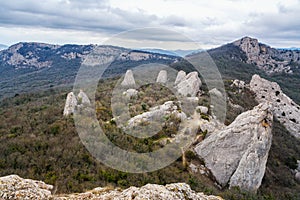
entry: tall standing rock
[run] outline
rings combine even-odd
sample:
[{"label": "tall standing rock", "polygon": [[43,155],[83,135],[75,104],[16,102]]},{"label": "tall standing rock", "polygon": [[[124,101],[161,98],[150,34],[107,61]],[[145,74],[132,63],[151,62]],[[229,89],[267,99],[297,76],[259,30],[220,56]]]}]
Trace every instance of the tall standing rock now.
[{"label": "tall standing rock", "polygon": [[186,72],[185,72],[181,70],[181,71],[178,72],[176,79],[174,84],[177,85],[181,82],[185,80],[186,80]]},{"label": "tall standing rock", "polygon": [[215,177],[217,181],[221,186],[225,186],[229,183],[230,187],[237,186],[246,190],[256,192],[260,185],[265,172],[266,164],[272,139],[271,129],[273,120],[273,115],[269,111],[269,104],[260,104],[252,110],[243,113],[238,116],[232,124],[220,131],[211,135],[196,146],[195,150],[198,156],[204,159],[207,168],[209,168]]},{"label": "tall standing rock", "polygon": [[73,92],[69,92],[71,93],[68,93],[64,109],[63,115],[66,116],[70,115],[70,114],[74,113],[75,109],[75,108],[77,105],[77,99]]},{"label": "tall standing rock", "polygon": [[127,70],[125,74],[124,79],[121,84],[121,85],[126,87],[127,86],[135,86],[135,80],[133,74],[133,73],[131,70]]},{"label": "tall standing rock", "polygon": [[78,99],[78,103],[84,105],[90,105],[91,104],[89,99],[87,95],[81,90],[80,91],[78,95],[77,94]]},{"label": "tall standing rock", "polygon": [[[177,88],[179,94],[183,95],[184,96],[188,96],[195,97],[199,91],[201,84],[202,84],[200,79],[198,76],[198,72],[191,72],[184,77],[186,78],[179,78],[177,75],[176,81],[178,77],[178,79],[182,79],[182,81],[178,83],[175,87]],[[183,74],[182,72],[180,76],[184,75]]]},{"label": "tall standing rock", "polygon": [[167,81],[167,71],[165,70],[161,70],[158,75],[157,78],[156,82],[159,83],[165,84]]},{"label": "tall standing rock", "polygon": [[262,78],[258,75],[253,75],[250,84],[250,88],[256,95],[256,99],[259,103],[263,103],[267,102],[272,104],[272,111],[274,115],[286,128],[291,134],[300,139],[300,105],[298,105],[291,99],[283,93],[280,87],[276,82],[272,82]]}]

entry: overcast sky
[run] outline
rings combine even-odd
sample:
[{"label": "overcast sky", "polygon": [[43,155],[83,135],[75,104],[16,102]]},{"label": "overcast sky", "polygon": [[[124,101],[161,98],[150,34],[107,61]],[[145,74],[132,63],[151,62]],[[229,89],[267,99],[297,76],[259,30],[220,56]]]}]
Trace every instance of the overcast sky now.
[{"label": "overcast sky", "polygon": [[[262,42],[275,47],[300,47],[300,0],[208,0],[204,1],[196,0],[114,0],[41,0],[9,0],[0,2],[0,44],[10,45],[22,41],[32,41],[59,44],[71,43],[84,44],[94,43],[100,44],[120,32],[147,27],[158,27],[175,31],[185,35],[195,41],[203,48],[209,48],[233,41],[244,36],[249,36],[257,38]],[[152,33],[162,37],[147,38],[151,40],[169,41],[173,38],[160,33]],[[179,45],[178,48],[184,48]]]}]

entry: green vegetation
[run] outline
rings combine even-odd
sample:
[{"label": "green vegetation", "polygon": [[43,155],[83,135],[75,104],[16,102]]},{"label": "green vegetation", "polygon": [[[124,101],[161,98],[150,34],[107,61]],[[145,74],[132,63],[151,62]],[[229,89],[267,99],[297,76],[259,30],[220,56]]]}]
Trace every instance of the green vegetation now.
[{"label": "green vegetation", "polygon": [[[294,138],[276,121],[274,122],[273,137],[273,143],[271,148],[265,176],[257,195],[252,194],[236,189],[228,189],[220,190],[209,177],[189,172],[182,164],[182,157],[166,168],[151,173],[133,174],[121,172],[107,167],[92,157],[82,144],[76,132],[72,117],[62,117],[66,94],[72,89],[65,88],[61,89],[51,89],[40,93],[24,94],[3,100],[0,105],[0,176],[11,174],[17,174],[25,178],[39,179],[58,187],[58,193],[80,192],[101,186],[117,186],[123,188],[131,186],[140,186],[150,183],[165,184],[175,182],[188,182],[194,190],[222,196],[226,199],[299,199],[300,189],[289,170],[295,167],[295,159],[299,160],[300,142]],[[137,139],[122,132],[116,125],[110,107],[111,91],[117,79],[111,79],[99,83],[96,99],[96,112],[100,125],[106,130],[106,134],[111,141],[122,148],[138,152],[148,152],[162,147],[156,141],[170,136],[177,131],[180,120],[171,115],[165,118],[163,129],[153,137],[145,139]],[[154,84],[140,88],[139,96],[130,100],[130,115],[134,116],[146,110],[167,100],[176,100],[169,90],[162,86]],[[234,88],[229,87],[230,81],[225,81],[228,96],[234,104],[239,104],[246,110],[252,108],[256,103],[251,92],[247,90],[237,93]],[[229,105],[227,115],[226,123],[231,123],[241,111]],[[189,149],[185,154],[188,162],[194,161],[205,164]],[[199,104],[209,105],[209,99],[205,96],[199,100]],[[207,131],[199,133],[205,137]]]}]

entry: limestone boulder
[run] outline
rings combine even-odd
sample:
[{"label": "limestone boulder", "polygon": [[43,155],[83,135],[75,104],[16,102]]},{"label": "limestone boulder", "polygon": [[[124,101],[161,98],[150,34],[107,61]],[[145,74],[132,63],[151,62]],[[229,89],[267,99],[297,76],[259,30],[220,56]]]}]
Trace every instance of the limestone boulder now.
[{"label": "limestone boulder", "polygon": [[75,108],[77,105],[77,99],[73,92],[69,92],[71,93],[68,93],[67,98],[66,100],[64,109],[63,114],[65,116],[67,116],[73,113],[74,113],[75,109]]},{"label": "limestone boulder", "polygon": [[177,85],[181,82],[185,80],[186,80],[186,72],[185,72],[181,70],[181,71],[178,72],[176,79],[174,84]]},{"label": "limestone boulder", "polygon": [[265,172],[266,164],[272,139],[271,129],[273,120],[273,115],[269,110],[270,105],[266,104],[260,104],[252,110],[242,113],[228,126],[218,132],[215,132],[205,139],[195,147],[195,151],[200,158],[204,159],[206,166],[212,173],[220,185],[225,187],[228,183],[230,187],[237,186],[246,190],[255,192],[259,187]]},{"label": "limestone boulder", "polygon": [[132,70],[127,70],[124,77],[123,81],[121,83],[122,86],[127,87],[131,87],[135,86],[135,81]]},{"label": "limestone boulder", "polygon": [[158,75],[157,78],[156,82],[158,83],[162,83],[163,84],[167,83],[167,71],[165,70],[161,70]]},{"label": "limestone boulder", "polygon": [[[186,78],[178,78],[179,74],[178,75],[176,79],[181,80],[175,87],[177,88],[179,94],[186,96],[195,97],[198,93],[202,84],[202,83],[199,77],[198,76],[198,72],[191,72],[184,77]],[[183,74],[182,72],[180,76],[184,75]],[[176,81],[175,82],[176,84]]]}]

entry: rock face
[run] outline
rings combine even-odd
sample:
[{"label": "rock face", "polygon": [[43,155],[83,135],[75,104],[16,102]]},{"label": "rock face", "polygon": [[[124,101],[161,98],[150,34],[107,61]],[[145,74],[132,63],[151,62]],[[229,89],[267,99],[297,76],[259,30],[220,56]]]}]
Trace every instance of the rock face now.
[{"label": "rock face", "polygon": [[90,106],[90,101],[87,95],[86,95],[81,89],[79,93],[76,97],[75,94],[72,92],[68,93],[64,109],[63,115],[66,116],[67,116],[75,112],[77,106],[78,107],[82,107]]},{"label": "rock face", "polygon": [[233,44],[239,47],[246,54],[247,58],[247,63],[254,64],[258,66],[261,69],[269,73],[279,72],[279,73],[283,72],[288,73],[294,73],[291,66],[291,62],[300,64],[300,51],[284,50],[280,50],[272,48],[264,44],[259,43],[257,39],[252,38],[248,37],[245,37],[241,39],[234,42]]},{"label": "rock face", "polygon": [[131,70],[127,70],[125,74],[124,79],[121,84],[121,85],[126,87],[127,86],[135,86],[135,80],[133,74],[133,73]]},{"label": "rock face", "polygon": [[150,109],[148,112],[145,112],[139,115],[135,116],[129,120],[127,124],[128,124],[127,127],[128,128],[134,127],[139,125],[142,123],[147,122],[151,120],[158,120],[165,116],[169,115],[174,114],[179,118],[182,120],[186,119],[186,115],[184,112],[180,112],[179,109],[179,107],[172,101],[167,101],[162,105],[151,108]]},{"label": "rock face", "polygon": [[49,190],[52,190],[53,186],[45,184],[44,182],[27,179],[23,179],[16,175],[8,175],[10,176],[0,177],[0,199],[14,199],[18,200],[29,199],[50,199],[51,195],[51,191]]},{"label": "rock face", "polygon": [[167,71],[165,70],[161,70],[158,75],[157,78],[156,82],[159,83],[165,84],[167,81]]},{"label": "rock face", "polygon": [[198,76],[198,72],[192,72],[188,74],[184,77],[185,72],[179,71],[177,77],[175,81],[175,86],[177,89],[179,94],[183,95],[184,96],[188,96],[195,97],[199,91],[200,87],[202,84],[200,79]]},{"label": "rock face", "polygon": [[121,199],[125,200],[129,199],[142,200],[146,199],[164,200],[222,200],[222,197],[204,195],[203,193],[196,193],[195,191],[191,190],[190,186],[184,183],[176,183],[172,184],[168,184],[164,186],[160,185],[152,184],[148,184],[140,188],[135,187],[131,187],[122,191],[118,190],[111,190],[104,188],[96,188],[93,190],[85,193],[79,194],[74,194],[66,196],[58,196],[53,199],[59,200],[62,199],[94,199],[109,200],[114,199],[118,200]]},{"label": "rock face", "polygon": [[71,93],[68,93],[64,109],[63,115],[66,116],[70,115],[70,114],[74,113],[75,109],[75,108],[77,105],[77,99],[73,92],[69,92]]},{"label": "rock face", "polygon": [[273,115],[269,111],[269,104],[260,104],[252,110],[243,113],[238,116],[232,124],[222,130],[211,135],[196,146],[195,151],[199,157],[203,158],[208,169],[210,169],[219,184],[224,187],[229,183],[230,187],[237,186],[246,190],[255,192],[259,187],[265,172],[265,168],[272,139],[271,128],[273,119]]},{"label": "rock face", "polygon": [[300,139],[300,106],[298,105],[286,95],[282,91],[280,87],[277,83],[269,81],[260,77],[259,75],[253,75],[250,84],[250,88],[256,95],[256,100],[260,103],[268,102],[272,104],[272,110],[274,115],[286,128],[291,134]]}]

